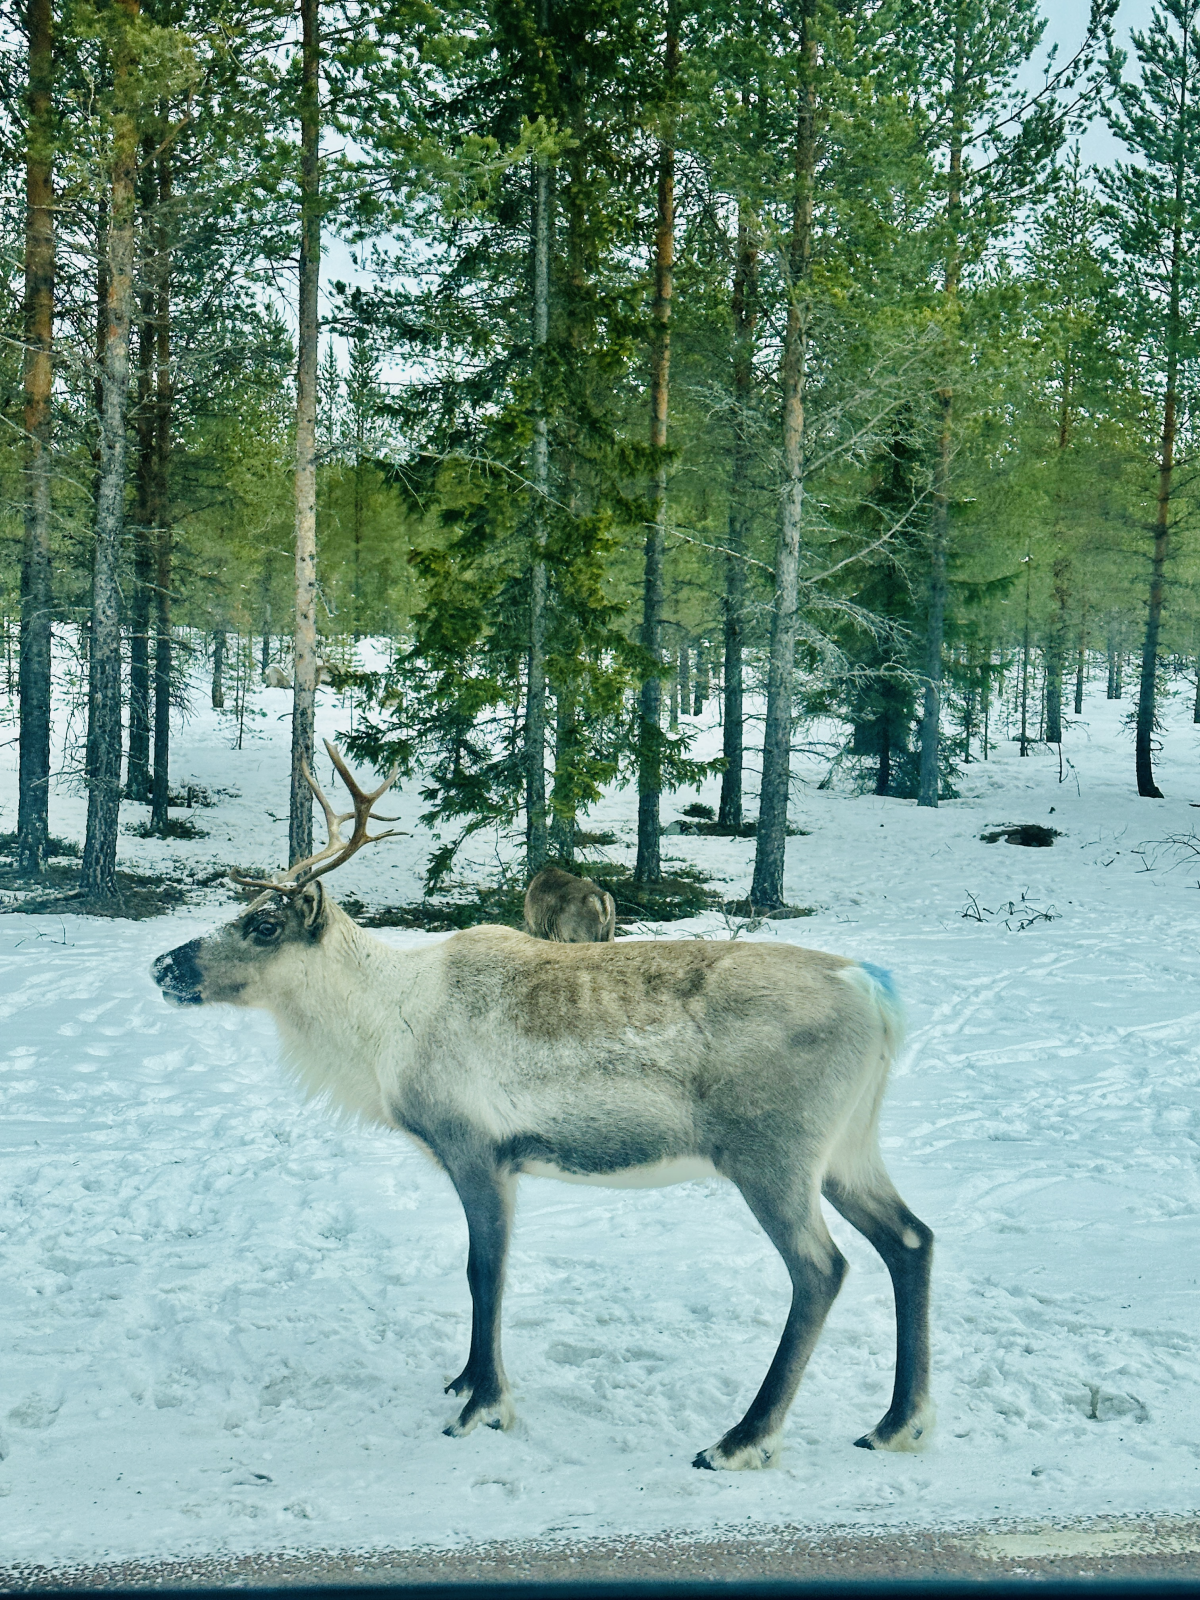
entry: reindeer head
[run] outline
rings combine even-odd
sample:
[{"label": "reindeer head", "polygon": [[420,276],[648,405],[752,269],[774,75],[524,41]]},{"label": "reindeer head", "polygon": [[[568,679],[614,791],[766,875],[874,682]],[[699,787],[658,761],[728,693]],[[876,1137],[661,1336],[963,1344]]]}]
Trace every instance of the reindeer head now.
[{"label": "reindeer head", "polygon": [[[345,917],[317,880],[345,862],[364,845],[395,835],[396,829],[369,835],[367,829],[375,804],[396,781],[396,771],[374,791],[363,792],[334,746],[325,740],[327,750],[353,801],[352,811],[337,815],[304,763],[304,775],[323,810],[328,833],[327,846],[271,881],[232,875],[234,882],[263,890],[236,919],[207,938],[195,939],[158,957],[150,971],[166,998],[178,1004],[229,1003],[248,1007],[265,1006],[294,983],[303,983],[306,959],[325,936],[333,919]],[[343,838],[341,826],[353,818],[354,827],[350,839]]]}]

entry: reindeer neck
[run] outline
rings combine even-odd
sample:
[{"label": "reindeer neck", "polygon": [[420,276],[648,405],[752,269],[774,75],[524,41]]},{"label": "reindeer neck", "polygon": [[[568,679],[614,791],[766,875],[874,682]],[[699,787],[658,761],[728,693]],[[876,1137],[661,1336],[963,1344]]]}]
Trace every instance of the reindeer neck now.
[{"label": "reindeer neck", "polygon": [[[335,903],[327,907],[328,924],[319,945],[302,970],[299,981],[282,986],[270,1006],[281,1036],[285,1059],[310,1095],[326,1095],[343,1110],[371,1121],[388,1121],[380,1099],[378,1071],[383,1057],[392,1055],[405,1044],[397,1007],[417,975],[407,970],[420,962],[423,952],[394,950],[358,927]],[[390,1016],[381,1013],[381,999]]]}]

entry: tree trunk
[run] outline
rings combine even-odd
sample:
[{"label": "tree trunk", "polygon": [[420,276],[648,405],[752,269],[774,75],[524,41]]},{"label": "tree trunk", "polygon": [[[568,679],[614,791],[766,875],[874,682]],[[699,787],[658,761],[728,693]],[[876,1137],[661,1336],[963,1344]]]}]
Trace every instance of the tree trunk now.
[{"label": "tree trunk", "polygon": [[261,670],[264,676],[270,663],[271,633],[272,619],[271,600],[272,561],[269,552],[264,560],[261,578],[262,609]]},{"label": "tree trunk", "polygon": [[353,615],[352,633],[356,643],[361,640],[363,633],[361,615],[361,558],[365,513],[365,478],[366,466],[360,422],[360,434],[356,451],[354,475],[353,524],[353,585],[352,589]]},{"label": "tree trunk", "polygon": [[874,793],[878,796],[886,796],[889,790],[891,774],[891,752],[888,720],[885,716],[881,723],[880,737],[879,762]]},{"label": "tree trunk", "polygon": [[[665,456],[668,422],[670,366],[670,318],[673,287],[674,239],[675,132],[673,110],[667,108],[659,141],[655,251],[654,345],[652,355],[650,445],[658,456],[651,496],[651,514],[644,549],[643,616],[640,643],[654,664],[644,680],[640,691],[638,741],[638,843],[634,881],[648,883],[660,881],[661,719],[662,678],[658,670],[662,657],[663,561],[667,507],[667,467]],[[668,0],[664,60],[664,80],[668,96],[672,95],[679,62],[678,24],[673,3]]]},{"label": "tree trunk", "polygon": [[1181,336],[1181,279],[1183,260],[1183,171],[1177,173],[1167,333],[1167,363],[1151,575],[1138,697],[1135,750],[1136,776],[1139,797],[1164,798],[1153,777],[1153,737],[1155,716],[1158,645],[1164,597],[1165,568],[1169,552],[1169,526],[1175,446],[1179,348]]},{"label": "tree trunk", "polygon": [[791,240],[788,255],[788,304],[782,364],[782,436],[784,475],[776,556],[759,812],[751,900],[753,906],[768,909],[783,905],[788,802],[790,785],[790,749],[795,649],[798,626],[800,542],[805,498],[805,422],[809,286],[817,147],[815,107],[816,41],[813,35],[814,3],[804,0],[801,58],[805,77],[796,143]]},{"label": "tree trunk", "polygon": [[991,651],[990,648],[984,670],[981,688],[983,718],[982,737],[982,753],[985,763],[989,758],[989,745],[991,694]]},{"label": "tree trunk", "polygon": [[152,831],[162,833],[167,826],[169,802],[169,757],[170,693],[172,662],[171,605],[172,561],[172,529],[165,523],[159,527],[156,545],[153,767],[150,826]]},{"label": "tree trunk", "polygon": [[942,665],[947,587],[946,564],[948,537],[949,478],[952,447],[953,397],[949,389],[938,394],[942,415],[934,477],[933,504],[930,533],[928,605],[926,631],[925,687],[920,735],[920,766],[918,806],[937,807],[939,799],[940,725],[942,690]]},{"label": "tree trunk", "polygon": [[1086,612],[1081,615],[1075,681],[1074,712],[1077,717],[1082,716],[1086,669]]},{"label": "tree trunk", "polygon": [[226,643],[226,630],[220,629],[214,631],[212,637],[212,672],[211,701],[213,709],[224,709],[225,702],[223,678]]},{"label": "tree trunk", "polygon": [[1031,581],[1032,557],[1028,552],[1024,559],[1026,574],[1021,673],[1020,682],[1020,745],[1019,754],[1023,758],[1029,755],[1028,714],[1030,661],[1031,653]]},{"label": "tree trunk", "polygon": [[[119,109],[112,120],[107,248],[106,322],[101,377],[100,466],[96,500],[89,682],[91,718],[89,740],[92,763],[81,885],[85,898],[103,901],[117,898],[116,855],[121,770],[121,665],[120,558],[123,533],[126,454],[126,417],[132,305],[137,135],[132,114]],[[116,45],[114,72],[117,105],[136,67],[127,32]],[[127,30],[139,13],[138,0],[118,0]]]},{"label": "tree trunk", "polygon": [[527,871],[531,877],[545,865],[549,852],[545,764],[547,682],[545,652],[548,575],[545,554],[548,531],[549,459],[548,402],[545,365],[549,332],[549,273],[551,218],[550,176],[547,162],[540,156],[535,159],[533,207],[533,341],[538,397],[534,428],[531,469],[534,495],[530,601],[530,619],[524,747],[526,798]]},{"label": "tree trunk", "polygon": [[1051,626],[1045,658],[1046,721],[1045,742],[1056,744],[1062,743],[1062,692],[1067,646],[1069,591],[1071,568],[1069,557],[1059,554],[1053,563],[1053,594],[1056,610]]},{"label": "tree trunk", "polygon": [[29,82],[26,133],[26,192],[24,300],[24,419],[25,478],[19,683],[19,781],[17,858],[20,872],[40,875],[47,853],[51,715],[51,571],[50,564],[53,320],[55,277],[53,56],[53,18],[51,0],[29,0],[27,17],[29,37]]},{"label": "tree trunk", "polygon": [[170,367],[170,290],[171,264],[168,213],[172,178],[169,154],[163,153],[157,161],[157,203],[152,233],[155,301],[155,358],[153,524],[155,531],[155,637],[153,767],[150,826],[153,831],[164,832],[168,821],[169,789],[170,696],[172,663],[171,621],[173,533],[171,524],[169,476],[172,398]]},{"label": "tree trunk", "polygon": [[575,836],[575,801],[569,792],[571,772],[577,755],[576,705],[574,685],[569,683],[559,686],[556,703],[555,775],[553,801],[549,835],[549,849],[555,860],[567,866],[573,864]]},{"label": "tree trunk", "polygon": [[724,684],[723,755],[724,762],[718,818],[721,827],[739,829],[743,821],[744,709],[744,661],[745,551],[748,540],[750,517],[748,499],[751,458],[749,411],[754,380],[753,363],[758,312],[758,273],[757,250],[747,206],[739,204],[738,249],[732,300],[734,344],[733,377],[735,415],[730,487],[730,501],[723,609]]},{"label": "tree trunk", "polygon": [[294,673],[289,824],[289,864],[313,854],[312,795],[304,774],[306,764],[311,769],[315,727],[316,655],[316,489],[318,341],[318,294],[321,250],[319,147],[320,125],[319,84],[319,0],[300,0],[302,39],[302,78],[300,116],[301,156],[301,208],[297,393],[296,401]]},{"label": "tree trunk", "polygon": [[1168,383],[1165,401],[1150,587],[1140,675],[1136,730],[1136,777],[1139,796],[1147,798],[1164,798],[1153,777],[1153,737],[1155,716],[1158,643],[1163,609],[1165,568],[1169,547],[1169,517],[1176,425],[1176,366],[1174,349],[1168,355]]},{"label": "tree trunk", "polygon": [[142,142],[141,208],[143,220],[143,283],[138,330],[137,434],[138,446],[136,520],[133,532],[134,569],[130,611],[130,691],[126,797],[139,802],[151,801],[150,754],[151,715],[149,649],[150,618],[154,573],[154,512],[155,397],[154,378],[155,350],[153,264],[150,258],[151,220],[158,200],[153,157],[155,142],[148,136]]},{"label": "tree trunk", "polygon": [[708,645],[702,639],[698,643],[696,652],[695,689],[693,704],[693,716],[700,716],[704,711],[710,690]]},{"label": "tree trunk", "polygon": [[[947,588],[946,565],[949,534],[949,495],[953,440],[953,391],[949,383],[939,391],[941,421],[934,475],[931,525],[924,700],[920,732],[919,807],[937,807],[939,798],[940,724],[942,693],[942,662]],[[962,204],[962,163],[967,124],[964,102],[966,90],[965,30],[960,17],[955,27],[952,103],[948,172],[947,222],[950,241],[943,285],[944,299],[953,317],[957,297],[961,267],[959,245]]]}]

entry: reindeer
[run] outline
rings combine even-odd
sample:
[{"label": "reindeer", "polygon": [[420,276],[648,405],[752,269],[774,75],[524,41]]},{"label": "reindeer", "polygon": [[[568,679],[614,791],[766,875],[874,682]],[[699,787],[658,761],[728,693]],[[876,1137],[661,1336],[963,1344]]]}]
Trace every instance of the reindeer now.
[{"label": "reindeer", "polygon": [[613,896],[588,879],[582,879],[553,865],[542,869],[529,883],[524,902],[525,931],[534,938],[565,943],[587,943],[612,942],[615,934],[616,904]]},{"label": "reindeer", "polygon": [[277,1021],[285,1058],[306,1090],[359,1117],[406,1133],[444,1169],[464,1206],[469,1234],[467,1274],[473,1305],[470,1354],[446,1389],[466,1402],[445,1433],[466,1436],[479,1422],[506,1429],[515,1419],[501,1356],[500,1306],[517,1179],[523,1174],[612,1186],[657,1186],[712,1175],[733,1181],[785,1262],[792,1284],[791,1305],[775,1357],[746,1415],[692,1463],[708,1469],[763,1468],[778,1450],[787,1411],[847,1266],[822,1220],[822,1195],[880,1252],[894,1285],[897,1340],[894,1389],[887,1413],[857,1444],[868,1449],[911,1450],[923,1443],[934,1416],[928,1393],[928,1305],[933,1233],[904,1204],[883,1166],[876,1127],[889,1068],[902,1040],[901,1011],[888,974],[867,964],[787,945],[703,940],[573,944],[540,941],[501,926],[480,926],[420,949],[394,950],[360,930],[325,891],[321,878],[387,832],[367,833],[374,808],[395,777],[364,793],[334,747],[326,747],[352,798],[353,810],[340,817],[306,771],[329,828],[326,847],[273,881],[236,879],[262,891],[230,924],[158,957],[152,973],[167,999],[184,1005],[223,1003],[267,1009]]},{"label": "reindeer", "polygon": [[[271,663],[263,673],[263,683],[267,688],[292,689],[294,684],[292,675],[280,663]],[[333,670],[328,663],[318,663],[314,682],[317,687],[331,683],[333,679]]]}]

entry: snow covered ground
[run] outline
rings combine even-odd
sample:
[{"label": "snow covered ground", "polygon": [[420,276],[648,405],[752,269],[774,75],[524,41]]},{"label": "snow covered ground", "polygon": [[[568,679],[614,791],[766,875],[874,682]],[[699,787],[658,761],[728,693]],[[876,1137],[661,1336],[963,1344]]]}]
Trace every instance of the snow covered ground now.
[{"label": "snow covered ground", "polygon": [[[1067,738],[1067,782],[1045,750],[1022,761],[1010,742],[963,775],[963,798],[936,810],[815,788],[824,766],[801,761],[793,818],[812,833],[788,841],[788,897],[819,912],[751,935],[818,946],[891,966],[907,998],[911,1035],[884,1113],[885,1150],[902,1193],[938,1233],[934,1332],[939,1432],[923,1456],[868,1454],[850,1444],[887,1406],[894,1344],[890,1288],[879,1260],[838,1218],[830,1225],[853,1266],[793,1409],[778,1469],[737,1475],[693,1472],[689,1459],[738,1416],[766,1370],[787,1306],[785,1271],[733,1189],[716,1181],[634,1193],[523,1181],[506,1304],[506,1358],[521,1417],[515,1430],[447,1440],[439,1430],[456,1409],[440,1387],[466,1352],[465,1224],[446,1180],[400,1138],[334,1124],[300,1098],[278,1065],[271,1023],[233,1009],[169,1010],[147,977],[151,957],[226,915],[219,902],[149,923],[11,915],[0,928],[0,1565],[287,1548],[372,1549],[635,1531],[744,1529],[779,1523],[873,1527],[1193,1509],[1200,1503],[1200,989],[1197,985],[1200,857],[1158,842],[1200,827],[1200,740],[1184,693],[1166,707],[1160,804],[1135,798],[1125,703],[1093,697]],[[285,837],[286,695],[265,693],[244,750],[230,749],[230,720],[199,713],[180,734],[173,776],[238,792],[194,817],[210,838],[178,846],[122,838],[125,859],[272,864]],[[376,901],[415,899],[426,842],[419,834],[360,856],[339,885]],[[704,864],[745,894],[752,843],[670,838],[669,855]],[[1064,830],[1051,850],[979,842],[984,825],[1032,820]],[[81,836],[83,800],[63,793],[54,800],[54,832]],[[625,791],[598,808],[595,825],[632,829],[634,799]],[[0,777],[0,826],[14,826],[14,748]],[[730,936],[720,916],[672,927],[673,935]],[[325,701],[322,729],[344,725],[336,701]],[[397,945],[439,936],[388,933]]]}]

